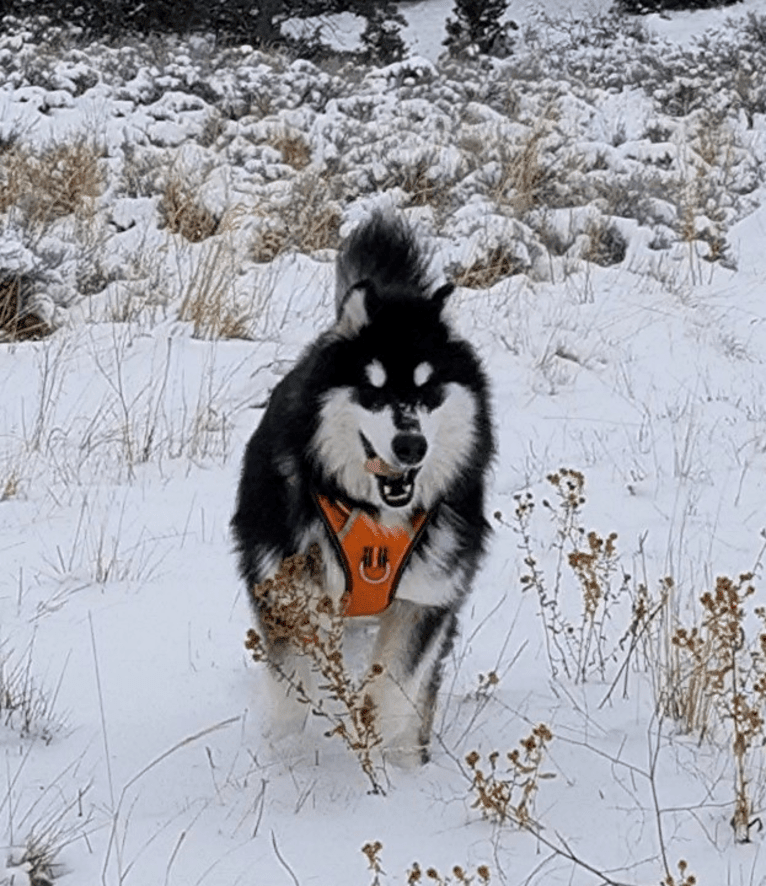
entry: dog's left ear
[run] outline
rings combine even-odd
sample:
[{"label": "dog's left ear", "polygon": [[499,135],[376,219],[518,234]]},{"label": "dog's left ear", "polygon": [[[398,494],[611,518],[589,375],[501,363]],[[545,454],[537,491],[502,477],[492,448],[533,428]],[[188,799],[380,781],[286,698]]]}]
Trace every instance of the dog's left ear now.
[{"label": "dog's left ear", "polygon": [[363,281],[350,288],[340,304],[336,326],[336,332],[344,338],[351,338],[358,334],[360,330],[370,322],[370,316],[374,309],[377,296],[371,284],[367,281]]},{"label": "dog's left ear", "polygon": [[437,307],[440,313],[442,311],[447,300],[456,288],[454,283],[448,282],[437,289],[431,296],[431,300]]}]

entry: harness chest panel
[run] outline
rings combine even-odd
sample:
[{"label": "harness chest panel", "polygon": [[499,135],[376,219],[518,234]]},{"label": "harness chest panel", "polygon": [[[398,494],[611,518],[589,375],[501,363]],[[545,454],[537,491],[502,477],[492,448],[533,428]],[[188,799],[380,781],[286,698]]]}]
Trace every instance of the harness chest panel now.
[{"label": "harness chest panel", "polygon": [[428,519],[427,512],[420,510],[414,513],[407,528],[390,528],[381,525],[365,512],[317,494],[315,497],[326,526],[341,558],[346,578],[346,591],[345,616],[367,616],[380,614],[388,607],[394,598],[399,580],[419,536]]}]

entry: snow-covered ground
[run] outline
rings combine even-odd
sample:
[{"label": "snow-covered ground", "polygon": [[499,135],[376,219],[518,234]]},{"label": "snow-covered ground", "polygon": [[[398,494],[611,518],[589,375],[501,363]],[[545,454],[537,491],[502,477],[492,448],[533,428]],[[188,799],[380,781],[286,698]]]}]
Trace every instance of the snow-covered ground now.
[{"label": "snow-covered ground", "polygon": [[[656,701],[674,682],[666,646],[674,628],[702,623],[701,596],[719,577],[752,570],[763,544],[766,449],[766,31],[764,2],[616,25],[597,8],[508,11],[521,25],[515,53],[504,61],[437,61],[447,2],[403,7],[420,40],[415,57],[386,69],[293,63],[246,48],[218,52],[205,40],[72,48],[50,34],[18,30],[0,38],[0,271],[4,280],[23,279],[29,303],[54,332],[43,340],[0,343],[0,640],[5,787],[0,793],[0,883],[118,884],[355,886],[415,883],[414,862],[454,884],[486,864],[493,884],[687,884],[765,886],[766,862],[760,823],[766,801],[766,774],[757,719],[746,753],[750,843],[736,842],[733,721],[711,711],[702,741]],[[331,320],[334,246],[379,201],[398,205],[436,245],[436,263],[463,284],[451,306],[453,323],[482,352],[492,379],[499,446],[488,507],[496,533],[469,605],[441,697],[433,762],[417,772],[388,767],[386,796],[372,795],[356,759],[316,724],[288,743],[265,736],[265,676],[243,649],[249,610],[234,567],[228,528],[242,451],[270,390],[305,343]],[[619,563],[608,578],[614,597],[598,607],[588,655],[580,584],[555,547],[563,508],[548,476],[564,467],[583,472],[585,502],[574,522],[604,538],[616,531]],[[551,729],[528,827],[483,818],[465,756],[501,751],[497,778],[509,780],[504,758],[541,722]],[[733,648],[751,704],[759,701],[758,616],[766,590],[759,571]],[[528,532],[540,580],[523,591],[528,566],[516,511],[528,491],[534,497]],[[371,870],[361,847],[377,842],[380,871]],[[636,614],[646,582],[651,621]],[[540,610],[542,581],[559,602]],[[659,606],[665,576],[674,579],[671,600]]]}]

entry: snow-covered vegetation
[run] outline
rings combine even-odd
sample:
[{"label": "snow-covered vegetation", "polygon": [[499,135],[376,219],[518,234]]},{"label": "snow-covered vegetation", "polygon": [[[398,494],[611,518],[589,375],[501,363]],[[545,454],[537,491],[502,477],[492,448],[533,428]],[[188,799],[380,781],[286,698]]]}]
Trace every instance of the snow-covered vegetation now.
[{"label": "snow-covered vegetation", "polygon": [[[204,36],[87,44],[42,23],[6,21],[0,40],[0,701],[6,777],[1,799],[0,883],[328,884],[483,883],[764,886],[766,635],[762,560],[766,455],[766,16],[752,4],[693,39],[664,40],[662,21],[611,16],[526,17],[507,58],[413,56],[384,68],[340,58],[314,63],[248,47],[221,48]],[[305,343],[331,320],[334,252],[342,236],[379,204],[395,204],[434,243],[436,264],[461,287],[450,308],[453,322],[480,349],[491,375],[500,446],[492,477],[492,550],[466,610],[438,712],[434,761],[417,772],[385,767],[385,795],[372,795],[358,759],[318,721],[287,742],[265,736],[265,675],[244,650],[249,610],[235,573],[228,527],[242,450],[269,392]]]}]

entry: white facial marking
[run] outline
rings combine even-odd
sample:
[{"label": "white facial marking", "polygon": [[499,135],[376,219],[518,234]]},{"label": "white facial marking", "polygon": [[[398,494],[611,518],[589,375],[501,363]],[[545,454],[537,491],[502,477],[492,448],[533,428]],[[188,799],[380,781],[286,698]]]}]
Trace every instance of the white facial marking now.
[{"label": "white facial marking", "polygon": [[368,364],[365,371],[368,380],[375,388],[381,388],[385,385],[387,378],[386,372],[382,364],[378,360],[374,360]]},{"label": "white facial marking", "polygon": [[445,386],[445,396],[443,402],[431,412],[424,411],[419,414],[422,431],[428,442],[428,450],[424,463],[417,476],[416,482],[425,507],[429,507],[457,478],[468,462],[474,445],[476,431],[474,423],[477,411],[476,402],[470,390],[456,383],[450,383]]},{"label": "white facial marking", "polygon": [[429,362],[422,362],[414,369],[414,382],[417,387],[424,385],[429,380],[433,373],[433,368]]}]

